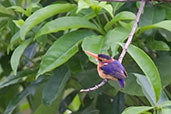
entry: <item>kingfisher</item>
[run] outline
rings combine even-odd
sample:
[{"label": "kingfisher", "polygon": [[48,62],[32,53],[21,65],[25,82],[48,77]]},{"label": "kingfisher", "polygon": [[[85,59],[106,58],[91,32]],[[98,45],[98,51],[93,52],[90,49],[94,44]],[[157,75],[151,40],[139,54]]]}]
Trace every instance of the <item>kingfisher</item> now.
[{"label": "kingfisher", "polygon": [[103,54],[95,54],[91,52],[87,51],[84,51],[88,54],[94,57],[98,62],[97,70],[100,77],[103,79],[117,80],[118,81],[121,88],[124,88],[125,84],[125,83],[124,79],[128,76],[126,71],[125,69],[120,62],[107,55]]}]

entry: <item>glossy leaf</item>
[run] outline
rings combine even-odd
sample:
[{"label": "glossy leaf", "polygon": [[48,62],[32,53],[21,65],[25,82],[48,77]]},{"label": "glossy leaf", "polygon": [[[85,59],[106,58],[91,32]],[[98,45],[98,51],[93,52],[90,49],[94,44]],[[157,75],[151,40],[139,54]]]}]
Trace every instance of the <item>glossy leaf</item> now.
[{"label": "glossy leaf", "polygon": [[21,82],[23,77],[29,76],[31,74],[35,72],[31,70],[24,70],[20,72],[18,72],[16,76],[12,75],[8,76],[7,78],[0,82],[0,89],[14,84]]},{"label": "glossy leaf", "polygon": [[169,100],[165,102],[164,102],[158,106],[164,107],[163,108],[171,106],[171,101]]},{"label": "glossy leaf", "polygon": [[69,104],[71,103],[78,92],[79,91],[75,91],[71,92],[68,96],[66,96],[64,100],[60,103],[59,110],[60,113],[64,113],[66,109],[67,109]]},{"label": "glossy leaf", "polygon": [[122,2],[111,2],[111,6],[112,4],[114,15],[116,11],[126,3]]},{"label": "glossy leaf", "polygon": [[118,83],[118,81],[114,81],[110,80],[109,83],[111,86],[115,88],[115,89],[127,94],[132,95],[140,96],[144,96],[143,92],[142,91],[141,87],[136,81],[136,77],[131,73],[132,74],[129,73],[127,78],[125,80],[125,87],[123,88],[122,89]]},{"label": "glossy leaf", "polygon": [[146,97],[152,106],[154,106],[156,102],[155,95],[155,94],[152,87],[149,82],[147,78],[144,76],[140,74],[135,73],[134,75],[137,77],[137,81],[139,85],[141,85],[143,92]]},{"label": "glossy leaf", "polygon": [[[135,73],[133,74],[137,77],[137,81],[139,85],[140,85],[142,89],[144,94],[152,106],[155,106],[156,105],[155,94],[152,87],[149,82],[147,78],[147,77],[144,76],[140,74]],[[164,91],[162,90],[160,98],[158,102],[156,103],[159,104],[160,104],[166,101],[168,101],[168,99]]]},{"label": "glossy leaf", "polygon": [[82,9],[89,8],[90,7],[88,3],[86,2],[84,1],[86,0],[79,0],[78,3],[77,13],[81,11]]},{"label": "glossy leaf", "polygon": [[[59,96],[55,99],[51,105],[47,106],[42,102],[42,98],[37,98],[40,100],[38,104],[36,104],[37,102],[38,101],[34,101],[34,105],[36,105],[38,106],[35,106],[34,112],[31,113],[36,114],[59,114],[58,110],[60,102],[61,102],[63,93],[62,91]],[[43,85],[40,89],[40,87],[36,89],[36,92],[39,92],[39,96],[36,97],[42,97],[42,92],[44,88],[45,84],[46,83],[41,84]],[[35,96],[32,98],[35,98],[37,100]],[[40,79],[42,77],[41,75]]]},{"label": "glossy leaf", "polygon": [[114,18],[105,25],[104,29],[107,31],[114,25],[119,21],[128,20],[134,20],[136,16],[135,15],[134,13],[126,11],[125,11],[118,13]]},{"label": "glossy leaf", "polygon": [[161,80],[163,88],[164,88],[170,84],[171,82],[171,77],[170,79],[171,75],[171,69],[170,71],[171,66],[171,62],[168,61],[171,61],[171,57],[168,53],[168,55],[164,54],[160,55],[159,54],[158,58],[155,59],[155,62],[157,66],[162,80]]},{"label": "glossy leaf", "polygon": [[76,16],[67,16],[69,17],[64,17],[58,18],[55,20],[49,22],[42,27],[36,35],[36,38],[42,35],[43,35],[56,32],[63,30],[73,29],[86,28],[93,29],[98,31],[97,27],[95,25],[84,18]]},{"label": "glossy leaf", "polygon": [[149,110],[153,108],[154,107],[145,106],[141,106],[137,107],[139,106],[135,107],[131,106],[133,107],[129,107],[125,109],[122,113],[123,114],[139,114]]},{"label": "glossy leaf", "polygon": [[105,9],[111,16],[111,17],[115,17],[113,15],[113,9],[111,5],[109,4],[106,3],[108,2],[101,2],[100,1],[99,6]]},{"label": "glossy leaf", "polygon": [[35,91],[35,87],[43,81],[43,78],[40,78],[38,79],[26,88],[12,99],[9,103],[6,109],[5,110],[4,114],[11,114],[17,106],[21,100],[25,97],[29,95]]},{"label": "glossy leaf", "polygon": [[78,46],[81,42],[82,39],[91,35],[93,35],[93,33],[89,31],[81,30],[80,31],[76,31],[74,32],[68,33],[64,35],[55,41],[52,46],[51,46],[43,57],[41,63],[40,62],[40,67],[38,72],[37,77],[42,74],[46,72],[50,71],[66,62],[68,60],[76,53],[78,52]]},{"label": "glossy leaf", "polygon": [[22,44],[16,48],[12,55],[10,62],[11,64],[12,70],[13,70],[15,75],[16,75],[18,66],[19,64],[20,59],[23,53],[27,46],[31,43],[31,39],[27,39],[29,40],[26,40],[22,43],[24,44]]},{"label": "glossy leaf", "polygon": [[[100,83],[101,79],[102,80],[99,76],[97,72],[96,68],[89,70],[87,70],[78,74],[77,77],[78,80],[80,84],[81,84],[83,88],[87,88],[92,87],[96,84]],[[99,94],[103,91],[104,91],[103,87],[101,88],[100,88],[97,90],[93,92],[90,92],[89,95],[91,98],[98,96],[98,94]]]},{"label": "glossy leaf", "polygon": [[83,9],[91,7],[96,13],[99,13],[102,8],[106,10],[111,16],[112,18],[113,16],[113,9],[111,5],[110,4],[106,4],[108,3],[104,1],[98,2],[99,1],[90,0],[86,1],[88,0],[79,0],[78,2],[78,6],[77,13]]},{"label": "glossy leaf", "polygon": [[161,109],[162,111],[161,110],[162,114],[170,114],[171,110],[171,108],[163,108]]},{"label": "glossy leaf", "polygon": [[163,8],[162,9],[160,5],[156,5],[155,7],[149,6],[151,5],[146,5],[144,9],[144,11],[141,16],[139,23],[139,25],[140,27],[153,24],[161,21],[165,19],[165,12]]},{"label": "glossy leaf", "polygon": [[129,30],[125,29],[121,27],[116,27],[116,28],[110,31],[106,34],[106,38],[105,43],[104,50],[108,50],[110,47],[112,52],[112,57],[116,55],[118,51],[119,46],[116,44],[119,42],[123,42],[128,38],[129,34]]},{"label": "glossy leaf", "polygon": [[13,50],[15,44],[17,44],[20,39],[20,32],[19,31],[15,33],[12,37],[10,41],[10,43],[8,47],[7,52],[9,53],[10,50]]},{"label": "glossy leaf", "polygon": [[[97,54],[101,53],[102,47],[103,49],[104,41],[104,37],[100,36],[94,36],[96,35],[92,36],[91,36],[84,39],[82,45],[82,49],[85,51],[89,51],[94,53]],[[91,61],[96,64],[97,64],[97,61],[91,56],[87,54],[88,58],[89,56],[90,61]]]},{"label": "glossy leaf", "polygon": [[[142,50],[139,48],[133,45],[131,45],[127,48],[129,49],[127,50],[130,55],[135,61],[147,77],[147,78],[149,81],[153,89],[155,94],[155,99],[156,97],[155,101],[157,102],[159,100],[161,93],[161,82],[159,73],[156,66],[155,65],[148,55]],[[119,44],[122,46],[123,46],[123,44]]]},{"label": "glossy leaf", "polygon": [[26,19],[26,20],[24,24],[21,28],[20,33],[21,39],[25,39],[26,34],[34,27],[38,24],[45,20],[46,19],[50,17],[59,13],[61,13],[69,11],[75,7],[75,5],[73,4],[52,4],[54,5],[50,5],[46,7],[42,8],[38,10]]},{"label": "glossy leaf", "polygon": [[118,94],[114,97],[112,99],[106,95],[102,94],[104,95],[100,95],[98,96],[96,105],[97,109],[99,109],[101,114],[121,114],[121,112],[123,112],[125,105],[124,107],[125,102],[124,98],[124,94],[120,92],[118,92]]},{"label": "glossy leaf", "polygon": [[158,23],[152,25],[148,25],[140,28],[139,30],[139,34],[140,34],[146,31],[147,30],[157,28],[161,28],[167,30],[171,32],[171,25],[170,27],[171,23],[171,20],[164,20],[166,21],[162,21]]},{"label": "glossy leaf", "polygon": [[70,108],[72,111],[76,111],[80,108],[81,104],[80,99],[78,93],[74,98],[69,106],[69,110]]},{"label": "glossy leaf", "polygon": [[27,13],[22,7],[18,6],[12,6],[7,9],[13,9],[18,12],[22,13],[27,16],[29,16]]},{"label": "glossy leaf", "polygon": [[158,105],[163,103],[169,101],[169,99],[166,94],[164,90],[162,90],[160,98],[157,104]]},{"label": "glossy leaf", "polygon": [[169,51],[170,49],[171,48],[167,45],[168,44],[163,41],[158,41],[155,40],[147,42],[148,49],[149,48],[153,50],[160,51]]},{"label": "glossy leaf", "polygon": [[69,78],[71,74],[68,70],[68,69],[64,67],[65,68],[61,67],[63,68],[60,68],[56,70],[55,71],[51,77],[47,82],[43,91],[43,97],[42,97],[46,105],[50,105],[55,99],[59,97],[59,96],[63,90],[65,86],[65,85]]},{"label": "glossy leaf", "polygon": [[77,113],[74,112],[73,114],[100,114],[100,112],[97,108],[96,110],[93,106],[90,106],[86,107],[83,111],[75,112]]}]

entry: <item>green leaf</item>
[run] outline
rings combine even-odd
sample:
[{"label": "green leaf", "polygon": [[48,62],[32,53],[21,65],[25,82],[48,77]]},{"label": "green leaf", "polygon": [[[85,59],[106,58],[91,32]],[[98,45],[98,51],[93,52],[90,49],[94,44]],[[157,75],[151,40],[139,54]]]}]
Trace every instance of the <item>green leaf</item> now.
[{"label": "green leaf", "polygon": [[162,51],[169,51],[170,49],[171,48],[167,45],[168,44],[163,41],[158,41],[154,40],[152,41],[148,41],[147,44],[148,48],[153,49],[151,50]]},{"label": "green leaf", "polygon": [[81,42],[82,39],[88,36],[93,35],[93,33],[89,31],[83,30],[79,30],[81,31],[76,31],[68,33],[64,35],[55,41],[52,46],[51,46],[43,57],[41,63],[40,62],[40,67],[38,72],[37,77],[42,74],[46,72],[50,71],[66,62],[67,61],[74,55],[78,52],[78,46]]},{"label": "green leaf", "polygon": [[23,39],[24,40],[27,33],[34,27],[38,24],[45,20],[46,19],[50,17],[59,13],[61,13],[69,11],[75,7],[75,5],[73,4],[52,4],[54,5],[50,5],[46,7],[42,8],[38,10],[26,19],[26,20],[23,26],[21,27],[20,32],[21,39]]},{"label": "green leaf", "polygon": [[112,57],[116,55],[118,51],[119,46],[116,44],[119,42],[123,42],[128,38],[129,34],[129,30],[125,29],[121,27],[116,27],[116,28],[108,32],[106,36],[105,47],[104,45],[104,50],[108,50],[110,47],[112,51]]},{"label": "green leaf", "polygon": [[139,29],[138,33],[140,34],[146,31],[147,30],[157,28],[161,28],[167,30],[171,32],[171,26],[170,26],[171,24],[171,20],[164,20],[166,21],[162,21],[158,23],[151,25],[144,26],[140,28]]},{"label": "green leaf", "polygon": [[65,98],[60,104],[59,111],[60,113],[64,113],[67,108],[68,110],[68,105],[71,103],[78,92],[79,91],[74,91],[72,92],[67,96]]},{"label": "green leaf", "polygon": [[22,43],[24,44],[22,44],[16,48],[12,55],[10,62],[11,64],[12,70],[13,70],[15,75],[16,75],[18,66],[19,64],[20,59],[23,53],[27,46],[31,43],[32,39],[27,39],[29,40],[26,40]]},{"label": "green leaf", "polygon": [[0,17],[11,17],[15,14],[9,10],[1,4],[0,7]]},{"label": "green leaf", "polygon": [[[88,88],[92,87],[96,84],[100,83],[101,79],[102,80],[99,76],[97,72],[97,69],[94,68],[94,69],[87,70],[78,74],[76,77],[77,77],[77,79],[82,86],[82,88]],[[95,97],[99,95],[97,94],[99,94],[106,89],[100,88],[99,89],[93,92],[90,92],[89,94],[90,98],[94,98]]]},{"label": "green leaf", "polygon": [[33,113],[34,114],[59,114],[58,110],[60,102],[61,102],[63,96],[63,92],[60,93],[60,94],[50,106],[46,106],[45,104],[41,103]]},{"label": "green leaf", "polygon": [[21,41],[20,36],[20,32],[19,31],[15,33],[12,37],[10,41],[10,44],[8,46],[7,51],[9,54],[10,50],[13,50],[15,44],[16,45],[17,44],[20,39]]},{"label": "green leaf", "polygon": [[169,99],[164,91],[165,90],[162,90],[160,98],[157,104],[158,105],[168,101]]},{"label": "green leaf", "polygon": [[20,72],[18,72],[16,76],[12,75],[9,76],[4,80],[0,82],[0,89],[14,84],[18,83],[22,81],[22,78],[27,76],[27,77],[31,74],[35,72],[31,70],[24,70]]},{"label": "green leaf", "polygon": [[[34,100],[33,104],[35,109],[34,108],[34,112],[31,113],[34,114],[59,114],[58,110],[60,102],[61,102],[63,95],[63,90],[60,94],[59,92],[59,95],[54,101],[51,105],[47,106],[42,102],[40,101],[43,99],[39,98],[37,98],[41,100],[39,101],[35,101],[35,98],[37,100],[35,96],[33,96],[33,100]],[[42,89],[43,91],[45,83],[42,83],[43,86],[40,88],[40,87],[36,89],[37,90],[35,91],[40,93],[36,96],[38,97],[41,97],[42,93],[43,92],[39,90]],[[39,104],[36,103],[39,102]],[[43,76],[39,77],[40,78]],[[35,106],[36,105],[38,106]]]},{"label": "green leaf", "polygon": [[161,110],[162,114],[170,114],[171,110],[171,108],[163,108],[161,109],[162,111]]},{"label": "green leaf", "polygon": [[102,8],[106,10],[108,12],[110,12],[108,13],[112,16],[110,17],[113,17],[113,9],[111,5],[110,4],[106,4],[108,3],[104,1],[100,2],[92,0],[87,0],[89,1],[85,0],[79,0],[78,2],[78,6],[77,13],[81,11],[83,9],[91,7],[94,11],[95,12],[98,14]]},{"label": "green leaf", "polygon": [[69,109],[73,110],[71,111],[76,111],[80,108],[81,104],[80,99],[78,93],[74,98],[70,105],[69,104]]},{"label": "green leaf", "polygon": [[17,106],[22,99],[27,96],[31,94],[35,91],[35,87],[43,81],[43,78],[40,78],[38,79],[32,83],[32,84],[28,86],[21,92],[14,97],[9,103],[6,109],[5,110],[4,114],[11,114]]},{"label": "green leaf", "polygon": [[109,96],[104,94],[98,96],[96,106],[100,111],[100,114],[121,114],[122,110],[123,112],[125,105],[124,107],[125,101],[124,94],[120,92],[118,92],[118,94],[114,97],[111,99],[111,97],[107,97]]},{"label": "green leaf", "polygon": [[13,20],[13,21],[18,28],[22,28],[21,27],[24,23],[25,22],[21,19],[17,20]]},{"label": "green leaf", "polygon": [[139,114],[149,110],[153,108],[154,107],[144,106],[139,106],[135,107],[131,106],[133,107],[129,107],[125,109],[122,113],[123,114]]},{"label": "green leaf", "polygon": [[81,11],[82,9],[89,8],[90,7],[88,3],[87,3],[83,0],[79,0],[78,3],[77,13]]},{"label": "green leaf", "polygon": [[122,2],[111,2],[111,4],[113,8],[114,13],[114,15],[116,11],[126,3]]},{"label": "green leaf", "polygon": [[106,3],[108,2],[101,2],[100,1],[99,6],[103,8],[108,12],[110,12],[108,13],[112,16],[110,17],[114,17],[113,14],[113,9],[111,5],[109,4]]},{"label": "green leaf", "polygon": [[13,9],[18,12],[22,13],[27,16],[30,16],[26,14],[28,13],[21,7],[19,6],[12,6],[7,9]]},{"label": "green leaf", "polygon": [[127,94],[132,95],[140,96],[144,96],[143,92],[142,91],[141,87],[136,81],[136,77],[131,73],[129,73],[127,78],[125,80],[125,87],[123,88],[120,87],[117,81],[114,81],[110,80],[109,83],[111,86],[115,88],[115,89]]},{"label": "green leaf", "polygon": [[[104,41],[104,37],[100,36],[94,36],[96,35],[92,36],[91,36],[84,39],[82,45],[82,49],[85,51],[90,51],[97,54],[101,53],[101,51],[103,47]],[[90,60],[91,61],[96,64],[97,64],[97,61],[91,56],[87,54]]]},{"label": "green leaf", "polygon": [[160,75],[162,80],[161,80],[163,88],[164,88],[170,84],[171,82],[171,77],[170,79],[171,75],[171,69],[170,71],[171,66],[171,62],[168,61],[171,61],[171,56],[169,54],[165,55],[167,54],[162,54],[158,56],[155,60],[155,62],[159,71]]},{"label": "green leaf", "polygon": [[[147,77],[144,76],[140,74],[135,73],[133,74],[137,77],[137,81],[140,86],[141,84],[141,87],[143,91],[144,94],[152,106],[155,106],[156,105],[155,94],[152,87],[149,82],[147,78]],[[158,102],[156,103],[159,104],[160,104],[166,101],[168,101],[168,99],[166,95],[163,90],[162,90],[160,98]]]},{"label": "green leaf", "polygon": [[171,101],[167,100],[169,101],[164,102],[158,106],[165,108],[166,107],[167,107],[171,106]]},{"label": "green leaf", "polygon": [[114,17],[114,18],[105,25],[104,29],[107,31],[114,25],[119,21],[124,20],[134,20],[136,16],[135,15],[134,13],[126,11],[122,11],[124,12],[121,12]]},{"label": "green leaf", "polygon": [[140,74],[135,73],[134,75],[137,77],[137,81],[139,85],[141,85],[143,92],[146,97],[152,106],[154,106],[156,102],[155,95],[155,94],[152,87],[149,82],[147,78],[144,76]]},{"label": "green leaf", "polygon": [[61,67],[63,68],[60,68],[56,70],[55,71],[52,76],[47,82],[43,91],[43,97],[42,97],[46,105],[51,105],[51,104],[55,99],[59,97],[59,96],[63,90],[65,86],[65,85],[69,78],[71,74],[71,72],[69,72],[67,68],[64,67],[65,68]]},{"label": "green leaf", "polygon": [[145,6],[144,11],[141,16],[139,23],[140,27],[143,26],[150,25],[161,21],[165,19],[165,12],[163,8],[161,8],[161,5],[156,5],[155,7],[149,6],[151,5],[146,5],[146,8]]},{"label": "green leaf", "polygon": [[[150,58],[144,51],[137,47],[133,45],[130,45],[128,48],[128,52],[130,55],[135,61],[139,66],[147,77],[147,78],[149,81],[155,93],[156,103],[159,99],[161,94],[161,82],[159,73],[157,69],[157,68],[154,63]],[[119,44],[122,46],[123,48],[123,44]]]},{"label": "green leaf", "polygon": [[75,16],[70,16],[68,17],[64,17],[58,18],[55,20],[49,22],[42,27],[36,35],[35,37],[37,38],[38,37],[42,35],[48,34],[50,33],[57,32],[63,30],[73,29],[86,28],[93,29],[98,31],[98,29],[95,25],[84,18]]},{"label": "green leaf", "polygon": [[72,114],[100,114],[100,111],[99,110],[94,108],[95,107],[91,105],[91,106],[86,107],[83,111],[80,111]]}]

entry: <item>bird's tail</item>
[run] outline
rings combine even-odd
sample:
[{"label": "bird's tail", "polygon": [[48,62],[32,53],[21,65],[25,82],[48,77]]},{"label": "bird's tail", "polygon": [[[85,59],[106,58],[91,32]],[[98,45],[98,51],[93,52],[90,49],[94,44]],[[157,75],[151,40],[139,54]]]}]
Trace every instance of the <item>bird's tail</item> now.
[{"label": "bird's tail", "polygon": [[121,88],[124,88],[125,84],[124,78],[120,79],[118,79],[119,85],[120,83]]}]

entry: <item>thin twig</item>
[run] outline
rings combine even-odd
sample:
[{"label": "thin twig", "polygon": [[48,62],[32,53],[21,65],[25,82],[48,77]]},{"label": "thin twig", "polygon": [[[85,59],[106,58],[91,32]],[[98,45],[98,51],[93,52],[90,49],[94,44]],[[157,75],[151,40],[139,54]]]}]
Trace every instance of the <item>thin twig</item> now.
[{"label": "thin twig", "polygon": [[[146,0],[142,0],[140,7],[136,16],[136,18],[133,26],[127,41],[126,44],[125,44],[121,54],[118,60],[121,64],[124,56],[125,56],[127,49],[131,42],[137,26],[138,21],[139,23],[140,16],[143,10]],[[108,81],[109,80],[105,79],[104,80],[97,85],[96,85],[93,87],[86,89],[81,89],[80,92],[87,92],[96,90],[106,84]]]},{"label": "thin twig", "polygon": [[137,14],[136,17],[135,22],[134,20],[134,24],[130,33],[127,41],[126,44],[125,44],[121,54],[120,55],[119,59],[118,60],[121,64],[123,59],[123,58],[125,55],[129,45],[131,44],[133,37],[134,34],[137,27],[138,21],[139,23],[140,16],[143,10],[146,0],[142,0],[142,1]]},{"label": "thin twig", "polygon": [[105,79],[104,80],[97,85],[96,85],[93,87],[86,89],[81,89],[80,92],[87,92],[96,90],[101,87],[105,84],[107,84],[105,83],[109,80]]}]

